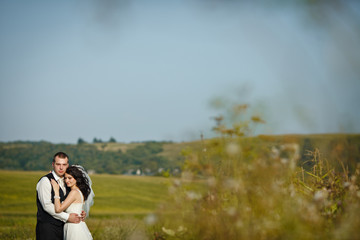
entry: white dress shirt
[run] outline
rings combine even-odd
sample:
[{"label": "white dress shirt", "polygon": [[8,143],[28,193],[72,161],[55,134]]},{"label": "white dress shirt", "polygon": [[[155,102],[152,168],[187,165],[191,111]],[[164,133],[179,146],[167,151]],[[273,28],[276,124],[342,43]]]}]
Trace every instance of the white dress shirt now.
[{"label": "white dress shirt", "polygon": [[[55,211],[55,207],[53,203],[51,201],[51,193],[52,187],[49,179],[45,176],[41,178],[41,179],[37,184],[36,188],[40,202],[44,210],[56,219],[66,222],[69,218],[69,214],[65,212],[57,213]],[[57,182],[60,178],[53,170],[52,173]],[[64,194],[66,194],[65,191]]]}]

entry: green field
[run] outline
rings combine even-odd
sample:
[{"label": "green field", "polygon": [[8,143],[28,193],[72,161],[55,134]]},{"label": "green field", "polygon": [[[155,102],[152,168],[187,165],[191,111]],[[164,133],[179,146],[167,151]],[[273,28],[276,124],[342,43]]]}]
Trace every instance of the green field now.
[{"label": "green field", "polygon": [[[92,175],[93,189],[95,193],[94,204],[90,212],[90,216],[87,220],[87,224],[95,239],[116,239],[131,233],[144,234],[142,228],[142,219],[157,208],[158,204],[166,199],[169,179],[164,178],[137,176],[103,175]],[[35,239],[36,211],[36,182],[47,172],[4,171],[0,169],[0,239]]]}]

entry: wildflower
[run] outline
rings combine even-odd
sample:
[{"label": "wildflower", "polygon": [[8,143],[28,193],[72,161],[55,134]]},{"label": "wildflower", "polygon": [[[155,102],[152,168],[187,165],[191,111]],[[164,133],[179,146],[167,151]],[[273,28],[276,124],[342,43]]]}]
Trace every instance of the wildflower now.
[{"label": "wildflower", "polygon": [[247,109],[249,106],[248,104],[236,104],[233,106],[233,110],[235,113],[239,113]]},{"label": "wildflower", "polygon": [[206,197],[206,200],[210,202],[213,201],[217,200],[216,199],[215,195],[210,193],[210,191]]},{"label": "wildflower", "polygon": [[242,221],[241,220],[237,220],[239,221],[236,221],[235,226],[238,228],[242,228],[244,225]]},{"label": "wildflower", "polygon": [[179,233],[184,232],[188,231],[186,230],[188,229],[182,226],[179,226],[177,230]]},{"label": "wildflower", "polygon": [[181,181],[179,179],[175,179],[173,182],[175,187],[176,185],[177,187],[181,185]]},{"label": "wildflower", "polygon": [[276,157],[277,159],[280,155],[280,152],[278,148],[277,150],[277,148],[273,146],[271,149],[271,154],[270,152],[271,155],[270,156],[275,159]]},{"label": "wildflower", "polygon": [[150,214],[146,216],[144,220],[147,225],[154,225],[157,221],[157,216],[154,214]]},{"label": "wildflower", "polygon": [[207,180],[207,182],[210,188],[211,187],[215,187],[216,185],[217,180],[216,179],[215,177],[209,177]]},{"label": "wildflower", "polygon": [[233,190],[236,192],[239,191],[241,183],[241,180],[240,179],[236,180],[232,179],[227,179],[224,183],[224,187],[228,189]]},{"label": "wildflower", "polygon": [[284,163],[284,165],[288,163],[288,159],[286,158],[281,158],[281,160],[280,160],[283,165]]},{"label": "wildflower", "polygon": [[253,122],[260,123],[265,123],[265,121],[258,116],[255,116],[251,117],[251,119]]},{"label": "wildflower", "polygon": [[235,216],[237,211],[238,210],[234,207],[230,207],[226,209],[227,214],[230,216]]},{"label": "wildflower", "polygon": [[234,143],[229,143],[226,147],[226,151],[230,156],[234,156],[239,154],[240,152],[240,148],[238,144]]},{"label": "wildflower", "polygon": [[162,231],[165,233],[170,236],[175,236],[175,231],[170,229],[166,229],[165,227],[162,227]]},{"label": "wildflower", "polygon": [[328,192],[324,189],[321,190],[317,191],[316,191],[313,198],[316,201],[321,201],[325,200],[328,196]]},{"label": "wildflower", "polygon": [[201,194],[197,193],[193,191],[187,191],[186,194],[187,198],[191,200],[197,200],[201,199]]}]

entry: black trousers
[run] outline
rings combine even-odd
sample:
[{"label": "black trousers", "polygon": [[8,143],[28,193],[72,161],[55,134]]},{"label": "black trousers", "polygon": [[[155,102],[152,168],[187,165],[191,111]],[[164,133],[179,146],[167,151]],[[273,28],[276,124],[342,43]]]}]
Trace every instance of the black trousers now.
[{"label": "black trousers", "polygon": [[39,240],[63,240],[63,226],[65,225],[57,225],[47,222],[42,222],[38,221],[36,227],[36,239]]}]

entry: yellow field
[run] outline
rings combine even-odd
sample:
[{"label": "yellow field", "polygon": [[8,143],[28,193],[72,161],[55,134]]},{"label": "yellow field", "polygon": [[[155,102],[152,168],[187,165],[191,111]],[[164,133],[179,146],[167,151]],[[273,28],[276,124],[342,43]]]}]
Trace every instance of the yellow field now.
[{"label": "yellow field", "polygon": [[[167,194],[167,185],[170,179],[153,177],[133,176],[105,175],[92,175],[93,189],[95,193],[94,204],[90,212],[90,217],[87,221],[89,228],[95,239],[106,239],[105,237],[116,239],[116,236],[122,236],[134,228],[139,228],[142,223],[142,219],[157,208],[158,204],[166,198]],[[0,239],[35,239],[36,211],[36,182],[47,172],[36,172],[10,171],[0,170]]]}]

